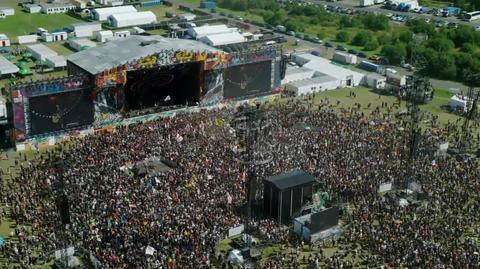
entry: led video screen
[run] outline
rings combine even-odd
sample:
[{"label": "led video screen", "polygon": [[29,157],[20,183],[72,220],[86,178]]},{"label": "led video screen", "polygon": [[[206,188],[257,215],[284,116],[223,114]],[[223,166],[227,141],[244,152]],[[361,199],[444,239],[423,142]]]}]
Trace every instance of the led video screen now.
[{"label": "led video screen", "polygon": [[200,77],[201,67],[200,62],[189,63],[166,66],[158,68],[147,69],[127,72],[127,82],[125,88],[125,94],[127,109],[131,110],[148,108],[155,106],[187,105],[193,105],[199,101],[200,89]]},{"label": "led video screen", "polygon": [[259,95],[270,92],[272,89],[272,61],[264,61],[262,62],[252,63],[244,65],[234,66],[229,68],[225,71],[224,98],[234,98],[238,97]]},{"label": "led video screen", "polygon": [[30,135],[37,135],[79,127],[91,124],[94,119],[94,108],[93,103],[89,95],[89,90],[87,89],[73,91],[63,92],[55,94],[30,97],[29,100]]}]

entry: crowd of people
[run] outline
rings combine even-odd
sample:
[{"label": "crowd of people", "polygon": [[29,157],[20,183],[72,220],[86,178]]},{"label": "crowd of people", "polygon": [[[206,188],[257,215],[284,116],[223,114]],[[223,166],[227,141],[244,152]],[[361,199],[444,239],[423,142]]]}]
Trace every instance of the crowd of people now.
[{"label": "crowd of people", "polygon": [[[22,241],[7,240],[1,250],[9,262],[21,264],[27,268],[39,261],[46,261],[55,250],[70,244],[90,253],[106,268],[209,268],[214,263],[222,264],[216,258],[216,245],[227,235],[228,229],[243,223],[244,218],[238,209],[246,203],[245,163],[238,161],[236,131],[229,123],[234,109],[224,108],[183,114],[146,123],[119,127],[112,132],[101,132],[61,145],[47,155],[22,167],[20,175],[6,184],[2,200],[10,205],[10,215],[20,228],[11,238],[22,236]],[[339,242],[344,245],[357,245],[331,257],[312,255],[307,262],[313,267],[322,265],[328,268],[351,267],[352,262],[341,259],[361,250],[363,255],[354,261],[375,268],[382,266],[428,268],[479,268],[479,246],[472,236],[480,234],[480,172],[475,162],[460,162],[451,157],[433,155],[437,146],[458,130],[453,129],[429,128],[422,133],[417,158],[410,158],[408,122],[393,118],[393,108],[386,104],[367,112],[358,104],[351,108],[337,109],[341,104],[332,104],[326,99],[320,103],[296,99],[278,104],[260,105],[268,122],[272,161],[257,167],[256,171],[261,178],[295,169],[303,169],[322,181],[334,204],[349,205],[343,216],[345,225]],[[379,184],[390,182],[400,188],[407,182],[418,182],[425,194],[421,203],[404,206],[395,199],[378,193]],[[177,167],[163,172],[156,171],[140,176],[125,172],[124,168],[151,157],[165,158],[177,163]],[[288,230],[267,220],[254,219],[250,225],[262,239],[273,244],[287,241]],[[71,225],[62,225],[56,201],[63,193],[68,197]],[[265,262],[264,268],[291,268],[290,259]]]}]

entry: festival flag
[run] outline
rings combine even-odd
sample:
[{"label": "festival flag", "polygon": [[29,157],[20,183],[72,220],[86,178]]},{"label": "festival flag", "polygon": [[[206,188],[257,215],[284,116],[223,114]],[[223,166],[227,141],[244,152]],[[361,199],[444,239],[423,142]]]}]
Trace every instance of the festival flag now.
[{"label": "festival flag", "polygon": [[145,250],[145,254],[148,255],[153,256],[154,252],[155,252],[155,248],[151,247],[152,246],[147,246]]},{"label": "festival flag", "polygon": [[225,122],[224,121],[223,119],[216,118],[215,120],[215,124],[218,126],[223,126]]},{"label": "festival flag", "polygon": [[183,141],[183,137],[179,134],[177,132],[176,139],[177,143],[181,143]]},{"label": "festival flag", "polygon": [[232,196],[227,192],[227,202],[230,206],[232,204],[233,200]]}]

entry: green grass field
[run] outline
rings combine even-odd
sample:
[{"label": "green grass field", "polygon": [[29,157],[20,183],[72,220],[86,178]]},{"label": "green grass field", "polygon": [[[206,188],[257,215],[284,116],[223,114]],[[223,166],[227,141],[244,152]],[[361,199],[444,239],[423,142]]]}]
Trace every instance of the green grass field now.
[{"label": "green grass field", "polygon": [[15,15],[6,17],[5,19],[0,20],[0,33],[4,33],[16,42],[16,36],[21,35],[25,35],[35,31],[38,27],[42,27],[50,31],[56,29],[67,27],[73,23],[83,22],[81,20],[74,18],[66,14],[41,14],[43,13],[32,14],[22,11],[21,7],[17,5],[17,1],[11,0],[1,0],[0,5],[2,6],[15,8]]}]

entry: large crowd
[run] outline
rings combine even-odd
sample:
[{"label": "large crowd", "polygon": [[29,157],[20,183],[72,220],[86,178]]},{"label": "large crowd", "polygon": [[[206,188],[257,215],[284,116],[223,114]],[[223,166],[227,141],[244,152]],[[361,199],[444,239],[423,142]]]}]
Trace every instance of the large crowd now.
[{"label": "large crowd", "polygon": [[[58,147],[47,155],[22,167],[20,175],[5,185],[2,200],[11,206],[10,215],[18,224],[12,237],[20,240],[7,240],[0,250],[8,261],[29,268],[34,264],[48,259],[55,250],[71,244],[90,253],[106,268],[208,268],[217,261],[215,248],[231,228],[243,223],[238,208],[245,204],[246,188],[243,163],[239,161],[235,150],[238,140],[228,120],[234,114],[232,109],[224,108],[183,114],[150,122],[120,127],[111,132],[99,132]],[[323,100],[320,104],[307,101],[292,100],[281,104],[261,105],[271,129],[267,135],[272,145],[272,160],[257,170],[258,174],[263,177],[294,169],[303,169],[325,184],[333,204],[347,204],[348,208],[342,217],[345,221],[344,232],[338,243],[351,246],[329,258],[322,255],[312,255],[307,260],[313,268],[322,262],[326,268],[351,267],[353,263],[342,258],[361,252],[357,261],[373,268],[380,266],[424,268],[480,268],[479,244],[470,237],[480,234],[480,173],[476,163],[459,161],[447,156],[434,155],[437,146],[458,131],[452,123],[447,129],[429,128],[424,131],[419,146],[420,154],[414,159],[410,158],[408,122],[393,118],[393,107],[386,103],[368,113],[359,104],[339,111],[333,108],[339,105]],[[402,187],[406,181],[416,181],[426,194],[420,204],[400,205],[397,200],[378,193],[379,184],[390,182]],[[154,156],[169,159],[178,164],[177,168],[138,176],[126,173],[124,168]],[[251,225],[264,240],[276,243],[286,241],[288,231],[267,220],[253,220]],[[69,199],[71,224],[66,226],[61,223],[55,200],[64,192]],[[298,258],[266,262],[263,268],[290,268],[292,262],[299,263]],[[146,253],[146,248],[155,250],[152,255]],[[435,125],[437,120],[432,117],[430,124]]]}]

